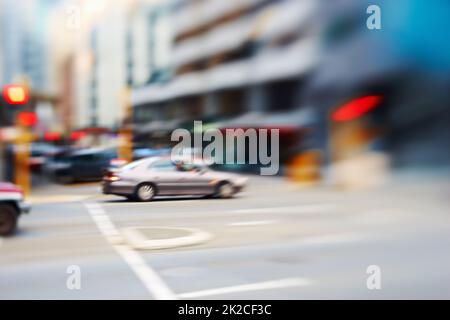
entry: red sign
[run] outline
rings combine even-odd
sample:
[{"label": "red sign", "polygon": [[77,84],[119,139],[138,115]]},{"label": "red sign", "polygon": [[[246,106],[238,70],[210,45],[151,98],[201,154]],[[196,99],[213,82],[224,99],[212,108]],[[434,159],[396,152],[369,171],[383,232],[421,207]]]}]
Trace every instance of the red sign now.
[{"label": "red sign", "polygon": [[333,113],[332,118],[335,121],[339,122],[350,121],[361,117],[374,109],[379,106],[383,99],[383,97],[378,95],[369,95],[371,96],[366,96],[355,99],[347,103],[340,107]]}]

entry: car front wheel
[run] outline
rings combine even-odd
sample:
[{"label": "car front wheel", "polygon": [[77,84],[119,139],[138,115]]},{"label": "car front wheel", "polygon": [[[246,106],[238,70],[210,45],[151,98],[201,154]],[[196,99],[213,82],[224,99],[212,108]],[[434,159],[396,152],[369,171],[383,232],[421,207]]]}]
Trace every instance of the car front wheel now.
[{"label": "car front wheel", "polygon": [[232,185],[229,183],[223,183],[219,185],[217,191],[217,196],[223,199],[227,199],[233,197],[234,193],[234,189]]},{"label": "car front wheel", "polygon": [[12,205],[6,204],[0,204],[0,235],[8,235],[12,233],[15,229],[17,225],[18,216],[18,212],[17,211]]},{"label": "car front wheel", "polygon": [[154,186],[153,185],[148,183],[144,183],[144,184],[139,185],[136,190],[134,198],[140,201],[144,202],[151,201],[155,195],[156,191]]}]

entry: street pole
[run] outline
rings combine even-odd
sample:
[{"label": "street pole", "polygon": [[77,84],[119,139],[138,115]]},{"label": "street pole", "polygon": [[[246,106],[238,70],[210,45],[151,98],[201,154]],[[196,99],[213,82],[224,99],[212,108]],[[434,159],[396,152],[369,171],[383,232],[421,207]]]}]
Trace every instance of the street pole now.
[{"label": "street pole", "polygon": [[[30,158],[31,152],[31,143],[33,140],[33,136],[28,125],[33,125],[30,123],[23,123],[19,116],[15,120],[15,125],[17,130],[17,134],[14,140],[14,166],[15,170],[14,179],[15,183],[21,187],[25,196],[29,195],[31,188]],[[20,81],[26,92],[30,92],[30,83],[28,78],[24,76]],[[24,107],[30,108],[29,102],[27,101]]]},{"label": "street pole", "polygon": [[14,174],[15,183],[21,187],[23,191],[25,196],[29,195],[31,188],[31,182],[30,167],[29,162],[31,150],[30,149],[30,144],[32,140],[32,136],[27,127],[19,124],[18,129],[19,133],[15,141],[15,176]]},{"label": "street pole", "polygon": [[131,162],[133,159],[133,135],[131,125],[132,121],[133,113],[131,102],[131,88],[125,88],[123,95],[124,116],[124,120],[119,130],[119,145],[118,152],[119,158],[126,160],[127,162]]}]

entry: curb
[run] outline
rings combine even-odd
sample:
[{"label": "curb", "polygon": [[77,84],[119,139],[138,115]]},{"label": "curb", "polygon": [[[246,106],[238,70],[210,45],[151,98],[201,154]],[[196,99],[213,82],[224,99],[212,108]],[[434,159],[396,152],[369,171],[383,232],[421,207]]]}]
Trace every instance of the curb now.
[{"label": "curb", "polygon": [[[212,235],[209,233],[201,230],[190,228],[168,227],[130,227],[122,230],[123,241],[135,249],[140,250],[147,250],[166,249],[193,245],[203,243],[211,239]],[[185,236],[162,239],[156,239],[152,240],[145,236],[142,231],[149,229],[177,231],[184,231],[190,234]]]}]

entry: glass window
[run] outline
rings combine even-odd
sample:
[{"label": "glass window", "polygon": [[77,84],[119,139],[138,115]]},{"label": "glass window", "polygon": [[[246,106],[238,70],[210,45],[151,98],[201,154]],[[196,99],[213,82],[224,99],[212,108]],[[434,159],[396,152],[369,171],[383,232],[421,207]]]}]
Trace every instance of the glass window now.
[{"label": "glass window", "polygon": [[133,170],[142,164],[148,161],[146,160],[148,159],[144,159],[142,160],[136,161],[128,164],[123,167],[122,166],[122,170],[126,171],[131,170]]},{"label": "glass window", "polygon": [[175,171],[176,169],[175,165],[170,161],[158,161],[149,166],[149,169],[153,171]]},{"label": "glass window", "polygon": [[90,154],[85,154],[87,155],[78,155],[72,158],[75,163],[82,163],[91,162],[95,160],[94,155]]}]

